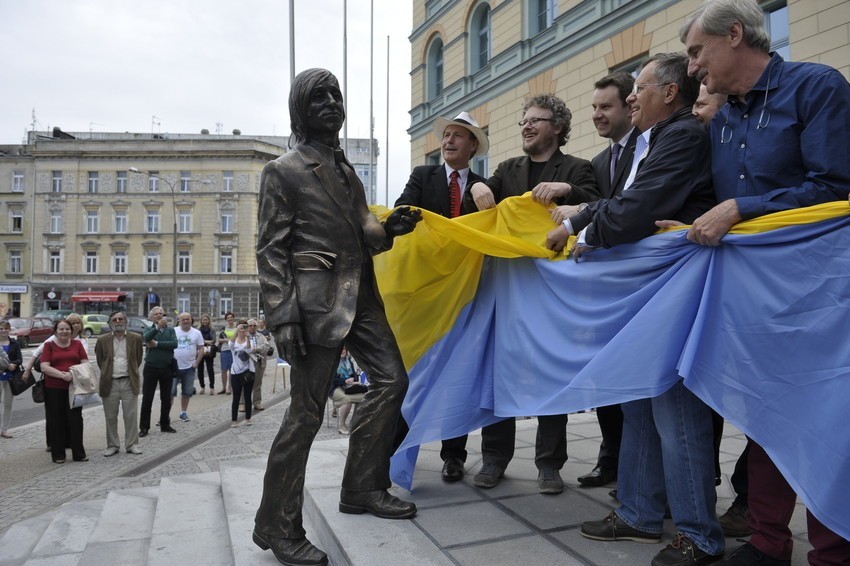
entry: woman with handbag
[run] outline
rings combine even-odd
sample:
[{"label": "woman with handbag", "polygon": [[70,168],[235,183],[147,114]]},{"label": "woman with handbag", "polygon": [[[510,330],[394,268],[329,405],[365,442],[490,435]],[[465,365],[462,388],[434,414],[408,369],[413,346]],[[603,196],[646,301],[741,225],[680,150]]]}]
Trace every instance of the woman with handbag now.
[{"label": "woman with handbag", "polygon": [[217,351],[217,347],[215,337],[215,332],[211,325],[211,319],[209,314],[205,313],[201,315],[199,330],[204,340],[204,354],[201,363],[198,367],[198,378],[201,389],[200,394],[205,394],[205,380],[204,376],[205,370],[209,378],[209,382],[210,388],[209,395],[215,395],[215,384],[214,361]]},{"label": "woman with handbag", "polygon": [[7,319],[0,323],[0,345],[3,349],[0,353],[0,396],[2,396],[2,418],[0,418],[0,437],[9,439],[13,437],[8,431],[11,422],[13,401],[14,397],[9,382],[13,375],[20,370],[23,361],[20,347],[16,340],[10,338],[9,333],[12,327]]},{"label": "woman with handbag", "polygon": [[235,315],[231,312],[227,312],[225,315],[226,326],[220,332],[218,338],[218,348],[220,353],[221,381],[222,389],[217,394],[231,394],[231,384],[229,378],[233,357],[230,348],[230,341],[234,339],[236,335]]},{"label": "woman with handbag", "polygon": [[[81,316],[76,313],[71,313],[65,319],[71,326],[73,339],[77,341],[82,345],[88,357],[93,353],[89,350],[88,341],[83,334],[83,324]],[[39,362],[46,344],[55,340],[55,334],[49,337],[35,349],[24,371],[24,379],[30,379],[36,363]],[[45,403],[45,419],[46,425],[45,430],[47,447],[47,451],[51,452],[50,440],[51,436],[49,424],[47,420],[47,407]],[[35,369],[36,372],[41,373],[40,369]],[[66,448],[70,448],[70,444],[66,444]]]},{"label": "woman with handbag", "polygon": [[233,357],[233,361],[230,373],[231,388],[233,393],[232,404],[232,415],[231,428],[236,427],[240,401],[240,396],[244,395],[245,419],[246,426],[251,426],[252,404],[252,396],[255,373],[254,361],[250,355],[253,351],[253,347],[249,338],[246,321],[239,321],[236,327],[236,334],[234,338],[229,344]]},{"label": "woman with handbag", "polygon": [[54,463],[61,464],[65,462],[65,446],[69,440],[74,461],[84,462],[88,461],[83,443],[83,428],[82,407],[70,408],[68,389],[73,378],[69,370],[72,366],[88,361],[86,350],[79,341],[72,338],[72,327],[67,320],[60,320],[54,324],[54,340],[45,344],[44,350],[41,356],[41,367],[44,375],[45,387],[45,406],[48,428],[50,432],[49,442]]}]

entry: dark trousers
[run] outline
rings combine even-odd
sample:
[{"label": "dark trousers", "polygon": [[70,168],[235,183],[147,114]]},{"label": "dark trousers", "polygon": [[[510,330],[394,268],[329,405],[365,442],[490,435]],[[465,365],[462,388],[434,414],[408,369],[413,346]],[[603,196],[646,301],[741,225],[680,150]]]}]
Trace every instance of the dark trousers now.
[{"label": "dark trousers", "polygon": [[83,428],[82,407],[73,409],[70,406],[68,390],[49,388],[45,387],[45,407],[47,422],[49,428],[51,453],[53,460],[66,459],[66,445],[71,445],[73,460],[81,460],[87,456],[83,445]]},{"label": "dark trousers", "polygon": [[[750,514],[749,525],[752,531],[751,544],[760,551],[770,557],[780,560],[791,560],[793,545],[789,525],[798,497],[761,446],[751,440],[748,443],[749,451],[749,471],[750,477],[748,498]],[[826,527],[807,510],[808,539],[814,548],[808,554],[809,563],[816,566],[823,565],[847,564],[850,556],[850,543]],[[842,481],[836,477],[833,481]]]},{"label": "dark trousers", "polygon": [[749,441],[736,462],[730,482],[736,495],[735,504],[748,506],[748,493],[749,489],[748,474],[748,468],[750,444]]},{"label": "dark trousers", "polygon": [[[389,461],[393,439],[408,381],[399,350],[383,310],[371,285],[361,284],[356,315],[345,341],[347,348],[369,376],[369,390],[355,412],[342,484],[343,490],[360,491],[386,489],[390,487]],[[291,402],[270,451],[264,482],[262,499],[255,518],[255,528],[266,535],[287,538],[305,537],[302,518],[304,479],[310,447],[324,420],[324,407],[335,376],[343,343],[333,347],[307,345],[307,356],[296,356],[291,361]]]},{"label": "dark trousers", "polygon": [[619,455],[622,436],[623,422],[623,415],[620,404],[596,408],[596,414],[602,436],[602,442],[600,446],[597,463],[598,467],[610,470],[617,471],[618,467]]},{"label": "dark trousers", "polygon": [[[567,451],[566,428],[568,415],[560,415],[539,416],[535,447],[535,463],[538,469],[546,468],[561,469],[567,460]],[[514,454],[516,430],[515,418],[509,418],[482,429],[482,460],[506,469]],[[456,451],[462,440],[463,452],[465,462],[465,446],[467,436],[450,439],[450,448]],[[445,460],[445,442],[440,456]]]},{"label": "dark trousers", "polygon": [[205,380],[204,376],[205,370],[209,377],[210,388],[214,390],[215,384],[214,358],[205,356],[197,368],[199,383],[202,388],[205,388]]},{"label": "dark trousers", "polygon": [[169,415],[172,403],[171,391],[173,376],[172,367],[158,368],[145,364],[143,370],[143,394],[140,418],[140,430],[150,430],[150,420],[154,395],[156,391],[157,385],[159,385],[161,402],[160,419],[160,427],[170,426],[170,417]]},{"label": "dark trousers", "polygon": [[[238,410],[240,402],[240,397],[244,396],[243,404],[244,403],[246,420],[250,420],[252,413],[252,395],[254,383],[254,373],[249,371],[234,375],[231,373],[230,378],[232,393],[232,404],[231,408],[232,422],[236,422],[238,417]],[[243,376],[245,380],[243,383]]]},{"label": "dark trousers", "polygon": [[[495,463],[505,468],[514,455],[516,426],[514,418],[508,418],[482,428],[481,449],[487,460]],[[467,456],[466,446],[469,435],[465,435],[455,438],[443,440],[440,455],[444,461],[453,458],[458,459],[465,463]]]}]

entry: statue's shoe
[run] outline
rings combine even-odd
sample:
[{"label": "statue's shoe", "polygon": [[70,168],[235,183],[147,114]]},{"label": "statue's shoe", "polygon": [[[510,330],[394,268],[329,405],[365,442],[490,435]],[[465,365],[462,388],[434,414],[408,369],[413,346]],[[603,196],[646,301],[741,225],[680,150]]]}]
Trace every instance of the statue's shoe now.
[{"label": "statue's shoe", "polygon": [[279,562],[287,566],[326,566],[328,562],[327,555],[303,537],[299,538],[280,538],[267,535],[254,530],[253,535],[253,542],[263,550],[271,549]]},{"label": "statue's shoe", "polygon": [[404,501],[390,494],[386,489],[365,491],[353,491],[342,489],[340,498],[339,509],[341,513],[358,514],[369,512],[378,517],[390,519],[405,519],[414,517],[417,511],[415,503]]}]

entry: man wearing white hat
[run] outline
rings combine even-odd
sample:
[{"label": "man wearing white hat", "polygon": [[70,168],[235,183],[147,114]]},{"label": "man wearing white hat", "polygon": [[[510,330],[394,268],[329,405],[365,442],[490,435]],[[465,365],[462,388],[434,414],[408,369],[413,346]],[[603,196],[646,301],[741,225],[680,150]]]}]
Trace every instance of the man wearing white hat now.
[{"label": "man wearing white hat", "polygon": [[433,128],[435,134],[440,141],[441,154],[445,163],[441,165],[427,165],[415,167],[402,194],[395,203],[395,206],[411,205],[452,218],[461,215],[461,204],[466,187],[485,179],[470,171],[469,163],[473,156],[486,154],[489,149],[489,140],[475,119],[466,112],[462,112],[452,120],[440,117],[435,120]]},{"label": "man wearing white hat", "polygon": [[[466,112],[462,112],[452,120],[440,117],[435,120],[433,130],[440,142],[441,154],[445,163],[440,165],[425,165],[414,168],[403,192],[394,206],[411,205],[452,218],[462,214],[461,205],[466,188],[485,179],[470,170],[469,163],[473,156],[486,154],[489,149],[489,139],[477,122]],[[500,461],[509,462],[513,455],[514,446],[515,423],[512,418],[482,428],[482,453],[492,453]],[[445,482],[456,482],[463,478],[467,454],[466,449],[467,436],[443,440],[441,456],[444,462],[442,477]],[[397,443],[401,442],[407,430],[406,424],[400,419]]]}]

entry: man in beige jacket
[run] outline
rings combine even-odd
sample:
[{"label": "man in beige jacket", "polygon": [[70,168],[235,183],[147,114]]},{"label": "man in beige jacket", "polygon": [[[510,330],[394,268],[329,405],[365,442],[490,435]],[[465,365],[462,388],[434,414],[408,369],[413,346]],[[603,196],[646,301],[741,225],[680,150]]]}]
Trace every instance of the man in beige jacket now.
[{"label": "man in beige jacket", "polygon": [[117,421],[120,402],[123,413],[125,432],[125,451],[131,454],[141,454],[138,444],[139,439],[138,416],[138,397],[140,389],[140,368],[143,357],[142,339],[138,334],[126,332],[127,319],[125,314],[121,311],[110,314],[109,323],[112,332],[99,337],[95,347],[96,361],[101,373],[99,392],[103,400],[107,439],[107,448],[103,454],[107,457],[117,454],[120,448]]}]

